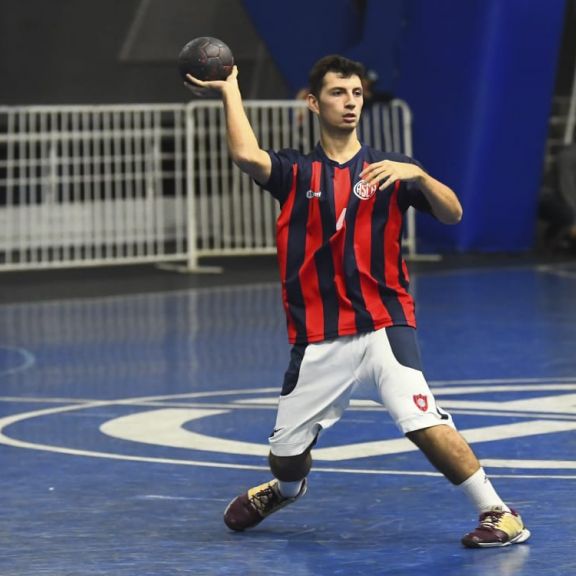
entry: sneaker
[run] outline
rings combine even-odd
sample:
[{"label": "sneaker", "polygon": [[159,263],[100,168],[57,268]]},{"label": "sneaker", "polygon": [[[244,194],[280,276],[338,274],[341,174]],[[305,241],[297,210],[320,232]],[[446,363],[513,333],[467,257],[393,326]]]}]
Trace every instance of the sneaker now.
[{"label": "sneaker", "polygon": [[307,482],[305,478],[298,496],[288,498],[281,495],[278,488],[278,480],[274,479],[269,482],[250,489],[245,493],[232,500],[227,507],[224,513],[224,522],[231,529],[237,531],[241,531],[255,526],[261,522],[266,517],[296,500],[305,494],[307,487]]},{"label": "sneaker", "polygon": [[525,528],[521,517],[516,511],[512,510],[509,512],[504,510],[500,507],[494,507],[480,515],[478,527],[473,531],[465,535],[462,539],[462,544],[467,547],[471,548],[488,547],[501,547],[524,542],[529,538],[531,534],[529,530]]}]

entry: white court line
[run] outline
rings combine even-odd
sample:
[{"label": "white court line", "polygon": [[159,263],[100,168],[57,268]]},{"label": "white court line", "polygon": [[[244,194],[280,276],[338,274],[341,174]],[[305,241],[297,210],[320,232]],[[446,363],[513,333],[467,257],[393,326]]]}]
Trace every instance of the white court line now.
[{"label": "white court line", "polygon": [[482,379],[443,380],[433,380],[428,382],[432,386],[447,386],[470,385],[479,385],[486,384],[490,385],[495,384],[517,384],[562,383],[576,383],[576,376],[570,376],[568,377],[551,377],[529,378],[504,378]]},{"label": "white court line", "polygon": [[33,366],[36,362],[36,358],[31,352],[24,348],[18,347],[12,347],[0,345],[0,349],[8,350],[19,353],[23,357],[23,361],[20,365],[4,370],[0,369],[0,377],[17,373],[25,370]]},{"label": "white court line", "polygon": [[[63,406],[13,415],[0,419],[0,442],[10,446],[72,455],[142,462],[183,465],[216,468],[228,468],[244,470],[268,470],[267,466],[177,459],[127,455],[96,451],[84,450],[27,442],[8,437],[2,432],[5,428],[11,425],[28,419],[61,413],[108,406],[131,405],[149,402],[163,398],[168,399],[238,395],[243,390],[227,390],[223,391],[201,392],[173,395],[148,397],[114,400],[92,401],[78,404],[78,399],[71,399],[77,404],[73,406]],[[438,473],[408,470],[393,470],[323,467],[318,465],[314,471],[323,472],[332,472],[362,474],[419,476],[442,476]],[[513,474],[490,474],[494,477],[510,478],[559,479],[576,479],[574,475],[542,474],[523,475]],[[527,461],[526,468],[539,466],[544,464],[550,469],[571,467],[573,462],[553,461]],[[277,388],[249,389],[243,392],[250,394],[260,394],[271,391],[277,392]],[[497,463],[509,461],[488,460],[495,467]],[[228,408],[236,408],[229,403]]]},{"label": "white court line", "polygon": [[548,265],[538,266],[534,269],[538,272],[544,273],[571,279],[576,279],[576,270],[564,269],[560,267],[565,266],[565,262],[564,264]]},{"label": "white court line", "polygon": [[0,396],[0,402],[13,403],[44,403],[51,404],[55,403],[64,404],[84,404],[101,402],[102,400],[83,398],[85,399],[72,398],[50,397],[34,397],[24,396],[20,397],[16,396]]},{"label": "white court line", "polygon": [[[560,414],[549,412],[541,412],[527,413],[523,411],[513,411],[508,408],[502,409],[491,407],[491,409],[457,408],[451,405],[450,414],[505,417],[521,417],[527,419],[576,420],[576,415]],[[121,406],[144,407],[206,409],[230,409],[231,404],[208,402],[177,402],[145,400],[141,401],[128,401],[124,399],[107,401],[107,406]],[[13,403],[52,404],[85,404],[102,402],[95,399],[24,397],[0,397],[0,402]],[[276,399],[259,399],[252,401],[238,401],[234,403],[234,409],[245,410],[271,410],[276,408]],[[354,412],[385,412],[386,408],[372,401],[353,400],[350,405]]]},{"label": "white court line", "polygon": [[[101,432],[114,438],[145,444],[218,453],[267,457],[269,447],[263,443],[246,442],[199,433],[185,428],[186,424],[192,421],[226,413],[231,410],[180,409],[161,409],[130,414],[109,420],[100,426]],[[501,441],[500,440],[576,430],[576,422],[561,422],[553,420],[538,420],[530,422],[517,422],[459,430],[469,443]],[[419,449],[405,437],[341,445],[314,449],[314,460],[319,461],[343,461],[411,452],[415,452]],[[557,462],[553,460],[549,468],[576,469],[576,461]],[[500,467],[523,467],[518,465],[510,466],[506,461],[498,460]],[[533,466],[533,460],[525,467],[536,468],[543,466]]]}]

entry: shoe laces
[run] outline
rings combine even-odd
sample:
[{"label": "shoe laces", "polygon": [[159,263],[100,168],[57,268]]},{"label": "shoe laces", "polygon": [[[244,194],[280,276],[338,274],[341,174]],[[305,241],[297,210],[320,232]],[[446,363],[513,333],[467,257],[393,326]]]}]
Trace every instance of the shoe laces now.
[{"label": "shoe laces", "polygon": [[269,510],[274,506],[275,502],[280,500],[280,497],[270,484],[266,487],[252,495],[251,499],[252,505],[256,508],[261,512],[265,512]]},{"label": "shoe laces", "polygon": [[480,525],[479,527],[487,529],[499,529],[499,525],[501,521],[503,516],[507,512],[500,509],[492,509],[482,514],[480,518]]}]

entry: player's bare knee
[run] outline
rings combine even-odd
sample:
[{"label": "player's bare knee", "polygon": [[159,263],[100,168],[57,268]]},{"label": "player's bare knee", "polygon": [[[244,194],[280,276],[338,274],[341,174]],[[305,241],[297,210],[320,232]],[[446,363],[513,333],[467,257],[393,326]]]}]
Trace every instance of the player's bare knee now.
[{"label": "player's bare knee", "polygon": [[422,449],[431,444],[435,444],[439,442],[447,442],[453,439],[455,434],[454,429],[447,425],[439,425],[433,426],[416,430],[406,433],[406,437],[410,440],[417,446]]},{"label": "player's bare knee", "polygon": [[422,446],[426,441],[427,429],[421,429],[412,431],[405,434],[406,437],[413,443],[420,448],[422,448]]},{"label": "player's bare knee", "polygon": [[274,455],[270,451],[269,458],[269,465],[273,475],[279,480],[286,482],[293,482],[301,480],[307,476],[312,466],[312,459],[310,449],[302,454],[296,456],[282,457]]}]

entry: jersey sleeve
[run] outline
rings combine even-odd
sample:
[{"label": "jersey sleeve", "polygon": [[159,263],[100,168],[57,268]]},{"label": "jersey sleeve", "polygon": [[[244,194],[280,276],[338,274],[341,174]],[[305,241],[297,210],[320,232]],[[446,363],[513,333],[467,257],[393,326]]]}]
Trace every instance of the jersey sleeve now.
[{"label": "jersey sleeve", "polygon": [[[417,184],[410,182],[404,182],[400,188],[399,197],[399,202],[401,210],[405,211],[412,206],[418,211],[430,214],[434,216],[431,206],[428,200]],[[402,157],[397,160],[417,165],[423,170],[426,171],[422,164],[416,160],[405,155],[401,155]]]},{"label": "jersey sleeve", "polygon": [[292,186],[294,170],[294,166],[297,165],[299,153],[296,150],[284,149],[279,151],[269,150],[268,153],[271,159],[271,173],[267,183],[259,183],[263,188],[271,193],[282,205],[287,198]]},{"label": "jersey sleeve", "polygon": [[410,182],[405,182],[401,188],[399,200],[401,208],[403,211],[407,210],[410,206],[414,207],[417,211],[428,213],[434,216],[430,203],[422,191],[414,184]]}]

